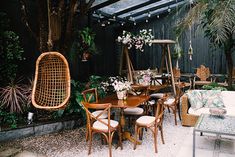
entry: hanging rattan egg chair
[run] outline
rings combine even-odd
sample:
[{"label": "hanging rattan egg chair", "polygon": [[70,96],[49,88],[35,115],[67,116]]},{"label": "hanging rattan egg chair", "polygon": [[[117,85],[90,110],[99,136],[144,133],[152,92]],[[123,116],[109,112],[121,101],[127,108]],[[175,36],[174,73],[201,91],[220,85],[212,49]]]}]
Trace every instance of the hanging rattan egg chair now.
[{"label": "hanging rattan egg chair", "polygon": [[67,104],[70,97],[70,77],[69,66],[67,61],[65,57],[61,54],[57,52],[45,52],[40,55],[37,60],[36,65],[35,78],[32,93],[32,102],[33,106],[40,109],[53,110],[64,108],[66,104]]}]

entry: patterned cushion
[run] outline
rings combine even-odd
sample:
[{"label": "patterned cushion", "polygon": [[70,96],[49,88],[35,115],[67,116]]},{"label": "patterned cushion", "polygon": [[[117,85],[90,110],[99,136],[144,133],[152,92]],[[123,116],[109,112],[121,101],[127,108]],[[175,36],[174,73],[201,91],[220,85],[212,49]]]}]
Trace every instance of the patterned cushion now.
[{"label": "patterned cushion", "polygon": [[203,100],[202,98],[204,106],[204,107],[213,108],[223,108],[225,107],[223,101],[222,97],[221,92],[220,90],[205,90],[201,91],[202,96]]},{"label": "patterned cushion", "polygon": [[191,106],[192,109],[195,110],[202,108],[204,105],[202,100],[202,96],[200,90],[190,90],[192,91],[188,91],[187,95],[189,100],[189,102]]}]

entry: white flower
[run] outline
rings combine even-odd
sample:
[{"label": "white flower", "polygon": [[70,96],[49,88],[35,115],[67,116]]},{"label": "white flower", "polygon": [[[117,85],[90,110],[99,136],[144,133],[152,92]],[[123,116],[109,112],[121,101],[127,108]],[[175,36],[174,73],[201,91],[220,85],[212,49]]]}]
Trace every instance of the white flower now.
[{"label": "white flower", "polygon": [[152,34],[152,29],[146,30],[147,29],[143,29],[139,31],[139,35],[134,35],[129,32],[124,30],[122,34],[122,37],[118,36],[118,37],[117,41],[122,43],[128,46],[128,49],[132,49],[130,48],[135,47],[135,49],[140,50],[142,52],[144,51],[143,46],[144,44],[148,44],[150,46],[153,44],[148,42],[150,41],[155,37]]}]

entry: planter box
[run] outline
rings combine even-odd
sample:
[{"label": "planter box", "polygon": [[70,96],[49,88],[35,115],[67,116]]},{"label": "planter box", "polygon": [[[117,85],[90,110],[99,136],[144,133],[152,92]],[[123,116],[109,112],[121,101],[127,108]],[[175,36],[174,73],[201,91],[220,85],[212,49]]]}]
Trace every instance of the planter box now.
[{"label": "planter box", "polygon": [[72,120],[68,120],[56,122],[36,124],[32,124],[24,127],[11,130],[5,130],[0,132],[0,142],[12,140],[22,138],[31,136],[44,135],[46,134],[58,132],[64,130],[68,130],[80,127],[82,124],[82,119],[80,118],[81,119]]}]

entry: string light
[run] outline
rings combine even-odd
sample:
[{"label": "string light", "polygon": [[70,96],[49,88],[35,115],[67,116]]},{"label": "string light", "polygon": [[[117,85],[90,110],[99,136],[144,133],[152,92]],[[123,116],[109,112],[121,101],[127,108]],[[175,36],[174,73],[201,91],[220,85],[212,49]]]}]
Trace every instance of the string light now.
[{"label": "string light", "polygon": [[158,18],[161,16],[157,15],[157,19]]},{"label": "string light", "polygon": [[134,25],[136,25],[136,22],[134,22]]},{"label": "string light", "polygon": [[171,8],[169,6],[168,8],[168,12],[171,12]]},{"label": "string light", "polygon": [[124,23],[124,22],[122,22],[121,24],[123,27]]},{"label": "string light", "polygon": [[101,26],[104,27],[105,27],[105,23],[102,23]]},{"label": "string light", "polygon": [[150,19],[151,15],[150,12],[148,12],[148,16]]},{"label": "string light", "polygon": [[148,23],[148,19],[146,19],[145,22]]}]

